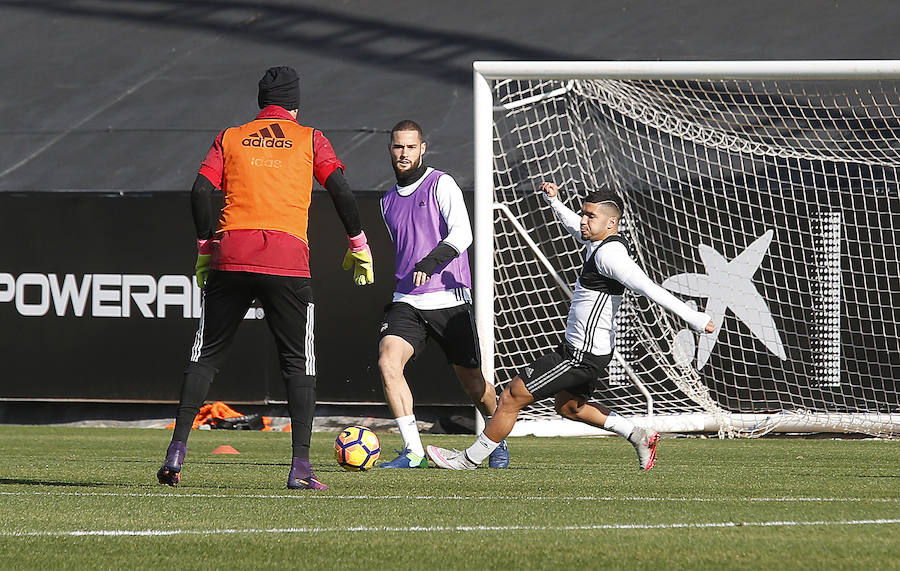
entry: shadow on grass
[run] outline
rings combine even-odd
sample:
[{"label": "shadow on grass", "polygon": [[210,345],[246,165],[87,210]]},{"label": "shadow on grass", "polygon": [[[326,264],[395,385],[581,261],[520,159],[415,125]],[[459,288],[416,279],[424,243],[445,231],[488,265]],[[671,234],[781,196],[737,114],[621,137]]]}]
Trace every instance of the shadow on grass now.
[{"label": "shadow on grass", "polygon": [[225,465],[232,466],[272,466],[289,468],[291,464],[290,460],[278,462],[256,461],[245,461],[233,460],[227,461],[203,459],[196,460],[186,460],[184,464],[185,467],[192,466],[221,466]]},{"label": "shadow on grass", "polygon": [[19,485],[42,486],[78,487],[107,487],[112,486],[115,484],[92,482],[74,482],[52,481],[22,479],[0,478],[0,485]]},{"label": "shadow on grass", "polygon": [[[257,486],[239,485],[220,485],[204,483],[202,476],[198,476],[188,484],[174,487],[163,486],[156,482],[127,483],[123,482],[74,482],[22,479],[0,478],[0,485],[17,485],[43,487],[50,488],[54,487],[75,488],[137,489],[146,490],[154,490],[162,492],[178,489],[185,493],[196,493],[200,491],[212,492],[216,491],[240,489],[244,491],[253,490],[272,491],[273,487],[262,485]],[[170,495],[178,495],[176,492]]]}]

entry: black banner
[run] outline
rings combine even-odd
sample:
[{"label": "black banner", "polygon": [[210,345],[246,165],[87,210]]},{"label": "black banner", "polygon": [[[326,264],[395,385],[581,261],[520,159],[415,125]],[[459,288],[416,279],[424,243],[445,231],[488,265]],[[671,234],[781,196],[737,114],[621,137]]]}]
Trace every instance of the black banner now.
[{"label": "black banner", "polygon": [[[0,399],[175,402],[198,323],[199,293],[192,280],[196,253],[188,193],[162,192],[118,195],[79,193],[0,193],[0,345],[4,364],[0,376]],[[377,366],[377,337],[384,305],[390,301],[393,288],[393,251],[379,211],[379,193],[357,194],[362,221],[375,257],[376,284],[358,288],[340,266],[348,242],[327,193],[313,194],[309,231],[316,311],[316,342],[319,402],[385,402]],[[238,403],[282,402],[285,398],[275,346],[261,313],[254,307],[240,327],[227,362],[210,389],[209,399]],[[425,354],[406,368],[417,404],[464,404],[468,401],[439,348],[431,343]]]}]

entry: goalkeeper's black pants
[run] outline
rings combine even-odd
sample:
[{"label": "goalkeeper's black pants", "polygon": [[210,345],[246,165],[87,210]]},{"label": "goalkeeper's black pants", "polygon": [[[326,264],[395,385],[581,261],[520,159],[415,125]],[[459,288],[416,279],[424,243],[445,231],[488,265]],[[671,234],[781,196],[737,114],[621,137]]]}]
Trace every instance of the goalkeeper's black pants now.
[{"label": "goalkeeper's black pants", "polygon": [[200,322],[188,365],[185,369],[173,440],[186,442],[194,419],[206,398],[210,385],[224,362],[238,328],[255,298],[261,302],[267,324],[275,339],[288,399],[288,409],[292,425],[293,457],[308,458],[315,401],[314,305],[310,278],[271,275],[246,272],[218,271],[212,270],[208,278],[203,293]]}]

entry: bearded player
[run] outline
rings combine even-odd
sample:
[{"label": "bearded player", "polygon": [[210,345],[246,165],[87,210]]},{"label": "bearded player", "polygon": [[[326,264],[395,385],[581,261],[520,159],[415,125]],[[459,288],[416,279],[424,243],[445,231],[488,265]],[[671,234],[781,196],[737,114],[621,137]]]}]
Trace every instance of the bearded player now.
[{"label": "bearded player", "polygon": [[[427,146],[420,126],[412,120],[403,120],[392,129],[389,150],[397,184],[384,195],[381,202],[383,216],[395,248],[396,286],[391,303],[387,307],[380,331],[379,364],[386,398],[395,418],[405,446],[397,458],[381,464],[380,468],[424,468],[427,462],[414,415],[412,394],[404,373],[405,364],[423,349],[428,338],[436,340],[453,366],[459,382],[479,411],[488,419],[497,407],[495,388],[482,376],[480,348],[471,305],[471,275],[466,251],[472,241],[472,232],[461,190],[450,175],[426,166],[424,159]],[[501,441],[492,451],[488,466],[503,469],[510,463],[506,443]]]}]

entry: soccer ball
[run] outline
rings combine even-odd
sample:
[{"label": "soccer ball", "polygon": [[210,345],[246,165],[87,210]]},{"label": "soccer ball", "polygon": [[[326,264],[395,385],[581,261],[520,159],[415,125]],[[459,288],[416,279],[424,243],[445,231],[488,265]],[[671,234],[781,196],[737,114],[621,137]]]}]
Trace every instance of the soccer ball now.
[{"label": "soccer ball", "polygon": [[336,439],[334,449],[336,462],[347,471],[363,471],[373,468],[381,454],[380,442],[376,434],[371,430],[362,426],[352,426],[342,431]]}]

